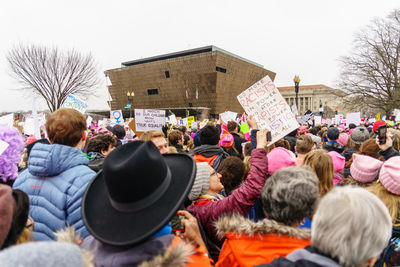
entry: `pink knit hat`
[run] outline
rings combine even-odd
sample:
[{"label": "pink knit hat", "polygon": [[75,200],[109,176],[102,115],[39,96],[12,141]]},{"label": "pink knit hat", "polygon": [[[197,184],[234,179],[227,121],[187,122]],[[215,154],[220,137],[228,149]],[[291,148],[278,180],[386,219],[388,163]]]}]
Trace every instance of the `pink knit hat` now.
[{"label": "pink knit hat", "polygon": [[331,157],[333,162],[334,168],[336,173],[340,173],[344,168],[345,164],[345,157],[338,153],[339,152],[333,151],[328,152],[328,153]]},{"label": "pink knit hat", "polygon": [[234,142],[234,138],[233,137],[228,131],[223,128],[222,127],[222,132],[220,136],[220,140],[218,145],[224,147],[230,147],[232,146]]},{"label": "pink knit hat", "polygon": [[396,156],[389,159],[384,163],[382,167],[380,172],[379,179],[383,186],[390,192],[397,195],[400,195],[400,156]]},{"label": "pink knit hat", "polygon": [[342,146],[346,146],[348,141],[349,137],[347,133],[342,133],[339,135],[339,139],[338,137],[337,143],[338,143]]},{"label": "pink knit hat", "polygon": [[377,177],[379,170],[384,162],[366,155],[354,154],[352,156],[353,161],[350,167],[350,173],[352,178],[358,181],[363,183],[367,183],[372,181]]},{"label": "pink knit hat", "polygon": [[276,147],[271,151],[267,154],[268,162],[268,174],[272,175],[274,172],[282,168],[292,166],[294,165],[296,161],[291,152],[288,150],[282,147]]}]

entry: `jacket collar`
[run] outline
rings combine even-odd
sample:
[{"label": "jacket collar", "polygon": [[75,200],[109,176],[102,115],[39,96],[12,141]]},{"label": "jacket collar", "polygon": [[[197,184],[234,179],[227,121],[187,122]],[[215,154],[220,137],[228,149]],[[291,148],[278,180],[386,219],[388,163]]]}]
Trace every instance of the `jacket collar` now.
[{"label": "jacket collar", "polygon": [[265,219],[261,221],[255,222],[251,220],[247,219],[240,215],[234,214],[235,215],[227,216],[223,217],[216,222],[217,233],[220,238],[224,237],[228,232],[232,232],[240,234],[246,234],[250,236],[257,234],[280,234],[294,237],[300,239],[311,239],[311,231],[308,229],[303,229],[291,227],[289,226],[281,225],[274,221]]}]

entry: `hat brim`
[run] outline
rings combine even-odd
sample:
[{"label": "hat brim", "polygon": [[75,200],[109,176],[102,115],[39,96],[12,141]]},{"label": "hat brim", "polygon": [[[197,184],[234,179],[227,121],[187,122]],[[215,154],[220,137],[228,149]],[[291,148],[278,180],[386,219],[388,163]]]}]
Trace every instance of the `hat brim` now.
[{"label": "hat brim", "polygon": [[[112,207],[109,199],[104,177],[101,170],[88,186],[82,201],[82,214],[83,220],[89,232],[97,239],[104,243],[117,246],[133,245],[141,242],[152,236],[164,227],[172,218],[185,200],[193,184],[196,172],[195,162],[190,156],[183,154],[167,154],[164,158],[172,174],[170,185],[163,195],[154,203],[144,209],[127,213],[121,212]],[[132,179],[146,179],[146,177],[134,177],[133,173]]]}]

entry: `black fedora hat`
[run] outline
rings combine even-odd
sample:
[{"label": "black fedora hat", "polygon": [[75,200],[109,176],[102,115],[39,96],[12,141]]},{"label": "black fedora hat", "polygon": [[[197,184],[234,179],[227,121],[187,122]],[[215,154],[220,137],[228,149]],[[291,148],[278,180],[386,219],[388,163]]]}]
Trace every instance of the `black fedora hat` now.
[{"label": "black fedora hat", "polygon": [[184,201],[192,186],[194,181],[196,170],[195,162],[190,156],[182,154],[175,154],[161,155],[155,145],[151,142],[136,141],[119,147],[112,151],[106,158],[103,165],[103,170],[97,174],[86,190],[82,202],[82,212],[83,220],[89,232],[97,239],[104,243],[117,246],[133,245],[141,242],[154,235],[169,222]]}]

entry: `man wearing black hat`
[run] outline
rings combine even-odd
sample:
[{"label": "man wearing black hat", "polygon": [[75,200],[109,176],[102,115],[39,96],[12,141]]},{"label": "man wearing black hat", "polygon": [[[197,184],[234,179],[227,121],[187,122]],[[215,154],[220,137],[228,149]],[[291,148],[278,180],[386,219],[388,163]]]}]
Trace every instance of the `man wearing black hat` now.
[{"label": "man wearing black hat", "polygon": [[335,151],[340,154],[342,154],[344,150],[344,147],[340,145],[337,141],[339,137],[339,130],[335,127],[330,127],[327,131],[327,135],[328,141],[327,143],[323,145],[323,149],[324,149],[330,152],[331,151]]},{"label": "man wearing black hat", "polygon": [[[155,145],[151,142],[136,141],[119,147],[112,151],[104,161],[103,170],[97,174],[86,190],[82,203],[82,211],[84,223],[92,235],[83,241],[82,247],[91,250],[96,249],[95,260],[97,266],[135,266],[143,262],[161,265],[167,261],[173,266],[180,266],[191,261],[203,266],[210,266],[210,261],[206,255],[207,251],[201,238],[194,217],[187,212],[182,211],[178,212],[186,218],[181,221],[186,226],[183,236],[195,242],[200,246],[195,247],[184,242],[177,236],[172,235],[170,223],[171,219],[182,205],[193,184],[196,172],[195,162],[190,156],[183,154],[175,154],[161,155]],[[189,258],[188,250],[194,253]]]}]

